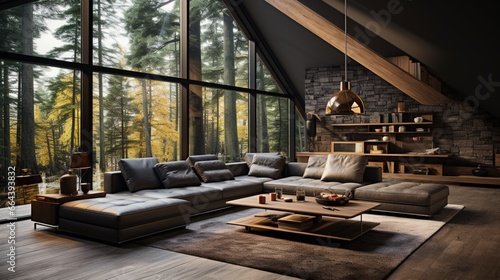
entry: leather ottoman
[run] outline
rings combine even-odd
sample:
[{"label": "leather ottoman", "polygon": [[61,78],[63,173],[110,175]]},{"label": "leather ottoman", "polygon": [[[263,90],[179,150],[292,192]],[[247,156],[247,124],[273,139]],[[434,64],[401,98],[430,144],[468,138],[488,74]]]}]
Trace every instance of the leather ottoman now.
[{"label": "leather ottoman", "polygon": [[186,226],[190,221],[189,209],[190,205],[188,201],[174,198],[162,198],[164,199],[108,194],[107,197],[80,200],[68,202],[60,206],[59,215],[59,230],[112,243],[120,243],[137,238],[167,230]]},{"label": "leather ottoman", "polygon": [[357,188],[354,193],[354,198],[358,200],[372,201],[381,203],[381,205],[372,210],[381,211],[404,213],[427,216],[431,216],[439,211],[448,204],[449,187],[445,185],[434,183],[406,182],[381,182]]}]

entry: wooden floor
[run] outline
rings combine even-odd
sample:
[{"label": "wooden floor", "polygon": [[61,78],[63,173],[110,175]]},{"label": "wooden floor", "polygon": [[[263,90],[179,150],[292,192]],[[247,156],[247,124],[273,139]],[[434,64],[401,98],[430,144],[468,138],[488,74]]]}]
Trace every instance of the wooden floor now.
[{"label": "wooden floor", "polygon": [[[51,229],[43,227],[33,230],[33,224],[30,220],[16,221],[15,242],[16,240],[16,273],[8,272],[7,255],[10,251],[7,237],[10,232],[6,224],[0,224],[0,273],[0,279],[220,279],[294,279],[289,277],[257,270],[176,253],[130,243],[120,246],[113,246],[58,233]],[[448,202],[467,206],[450,223],[446,225],[407,259],[401,266],[394,271],[388,279],[500,279],[500,193],[500,188],[461,186],[450,186],[451,194]]]},{"label": "wooden floor", "polygon": [[500,186],[481,187],[459,186],[450,186],[450,192],[449,203],[466,205],[463,210],[407,259],[388,279],[413,279],[417,280],[450,279],[476,279],[481,280],[500,279]]}]

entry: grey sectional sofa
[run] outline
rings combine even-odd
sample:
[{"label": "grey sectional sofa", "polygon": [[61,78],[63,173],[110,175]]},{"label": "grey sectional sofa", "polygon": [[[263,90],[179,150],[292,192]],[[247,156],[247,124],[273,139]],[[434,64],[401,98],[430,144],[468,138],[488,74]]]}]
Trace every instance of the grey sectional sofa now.
[{"label": "grey sectional sofa", "polygon": [[[355,200],[357,191],[368,187],[364,193],[364,199],[381,202],[381,210],[404,212],[415,214],[431,215],[447,204],[447,187],[439,187],[439,205],[420,205],[407,207],[415,201],[407,198],[413,196],[419,204],[430,204],[431,198],[426,202],[425,196],[436,197],[435,190],[415,191],[403,196],[400,207],[384,208],[385,199],[389,199],[387,203],[398,206],[398,197],[405,189],[398,188],[392,196],[388,190],[383,197],[379,195],[382,190],[382,172],[379,166],[366,166],[366,158],[355,155],[334,155],[309,159],[309,163],[285,162],[284,158],[276,154],[260,154],[247,154],[244,162],[230,163],[224,164],[213,155],[190,156],[186,161],[159,163],[155,158],[123,159],[120,163],[120,171],[105,172],[104,177],[104,189],[107,193],[106,197],[75,201],[61,205],[59,216],[59,229],[65,231],[113,243],[120,243],[154,233],[186,226],[190,221],[191,216],[227,207],[226,202],[238,198],[274,191],[277,186],[282,187],[285,194],[294,194],[297,187],[305,188],[308,195],[327,189],[342,193],[346,190],[351,191]],[[369,188],[375,184],[377,188]],[[370,200],[370,192],[374,196]]]}]

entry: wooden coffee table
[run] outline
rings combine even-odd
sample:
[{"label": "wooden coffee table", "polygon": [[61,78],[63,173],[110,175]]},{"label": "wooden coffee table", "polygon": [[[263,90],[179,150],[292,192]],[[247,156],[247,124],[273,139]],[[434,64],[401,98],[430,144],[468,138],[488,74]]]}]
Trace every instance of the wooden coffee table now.
[{"label": "wooden coffee table", "polygon": [[380,224],[373,222],[363,221],[362,214],[379,205],[379,203],[351,200],[348,204],[341,206],[331,206],[334,210],[325,209],[324,207],[316,202],[314,197],[306,197],[305,202],[297,202],[293,196],[283,196],[293,198],[293,202],[286,202],[282,200],[270,201],[270,196],[266,194],[266,204],[259,204],[258,195],[254,196],[228,201],[228,205],[266,209],[266,213],[261,213],[256,216],[273,213],[267,210],[277,210],[276,214],[287,212],[309,215],[318,217],[317,222],[307,229],[303,230],[293,230],[281,228],[275,223],[268,218],[263,217],[250,216],[227,222],[229,224],[243,226],[248,232],[253,228],[295,233],[319,237],[350,241],[362,235]]}]

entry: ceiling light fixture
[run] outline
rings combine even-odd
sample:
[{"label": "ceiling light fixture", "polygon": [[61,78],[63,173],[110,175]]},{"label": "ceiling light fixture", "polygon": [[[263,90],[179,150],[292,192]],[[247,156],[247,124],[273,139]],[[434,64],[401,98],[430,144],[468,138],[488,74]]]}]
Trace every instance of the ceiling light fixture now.
[{"label": "ceiling light fixture", "polygon": [[339,92],[335,93],[332,97],[327,104],[326,109],[326,115],[342,115],[361,114],[365,114],[365,107],[363,102],[361,98],[355,93],[350,89],[350,83],[347,78],[347,13],[347,0],[345,0],[344,17],[345,48],[344,55],[344,80],[340,84],[340,88]]}]

